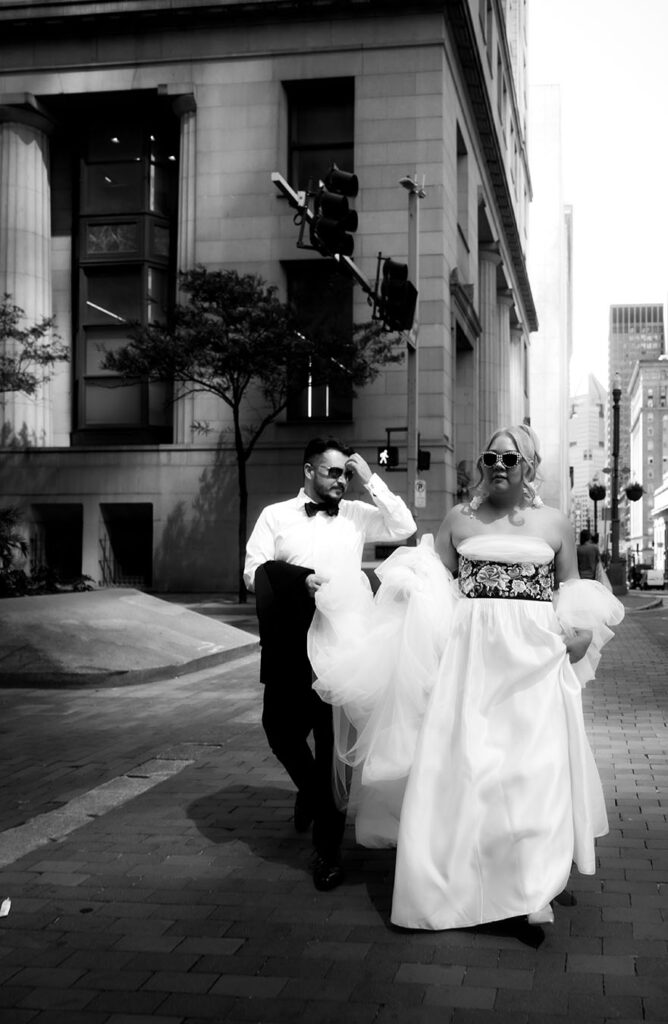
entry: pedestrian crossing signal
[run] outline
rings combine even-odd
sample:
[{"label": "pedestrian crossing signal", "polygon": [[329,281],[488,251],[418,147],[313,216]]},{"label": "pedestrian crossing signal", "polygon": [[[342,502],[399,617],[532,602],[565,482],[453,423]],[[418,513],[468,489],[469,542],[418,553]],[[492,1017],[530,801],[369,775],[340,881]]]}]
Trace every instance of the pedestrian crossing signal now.
[{"label": "pedestrian crossing signal", "polygon": [[378,465],[385,468],[398,466],[399,461],[399,456],[398,447],[394,446],[384,446],[377,449],[377,459]]}]

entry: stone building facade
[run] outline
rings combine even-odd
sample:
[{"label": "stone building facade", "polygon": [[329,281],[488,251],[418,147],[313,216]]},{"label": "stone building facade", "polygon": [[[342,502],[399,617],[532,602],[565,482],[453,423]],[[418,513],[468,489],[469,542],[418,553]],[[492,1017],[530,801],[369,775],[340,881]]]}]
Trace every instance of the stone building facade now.
[{"label": "stone building facade", "polygon": [[[32,321],[52,313],[73,357],[34,398],[3,394],[1,464],[3,501],[20,501],[26,510],[34,561],[46,561],[66,576],[84,572],[102,584],[127,583],[162,590],[226,590],[235,587],[236,498],[234,461],[225,407],[208,395],[173,401],[169,384],[125,383],[101,368],[102,352],[123,343],[125,320],[158,318],[175,295],[177,272],[198,264],[259,274],[286,296],[319,289],[333,262],[297,246],[292,211],[270,182],[277,170],[297,188],[335,162],[360,177],[355,262],[373,280],[377,253],[407,260],[407,195],[397,182],[408,173],[424,183],[419,244],[419,427],[421,447],[432,452],[424,506],[417,510],[420,533],[434,529],[470,479],[481,442],[496,425],[529,416],[529,336],[538,324],[525,262],[530,184],[526,146],[526,0],[426,0],[408,5],[391,0],[324,0],[316,5],[282,0],[137,0],[67,3],[0,3],[0,284]],[[268,428],[249,465],[251,522],[262,504],[294,494],[300,482],[302,445],[314,434],[335,434],[353,443],[373,463],[389,429],[406,428],[406,367],[393,365],[359,395],[313,395]],[[350,285],[351,318],[368,318],[366,297]],[[400,493],[406,486],[406,473],[395,472],[389,482]]]},{"label": "stone building facade", "polygon": [[635,365],[628,387],[628,400],[630,412],[629,479],[642,484],[644,492],[638,500],[629,503],[628,553],[635,561],[664,569],[665,557],[665,523],[662,514],[665,510],[661,501],[655,499],[655,491],[660,491],[668,471],[668,358],[664,356],[655,359],[640,359]]}]

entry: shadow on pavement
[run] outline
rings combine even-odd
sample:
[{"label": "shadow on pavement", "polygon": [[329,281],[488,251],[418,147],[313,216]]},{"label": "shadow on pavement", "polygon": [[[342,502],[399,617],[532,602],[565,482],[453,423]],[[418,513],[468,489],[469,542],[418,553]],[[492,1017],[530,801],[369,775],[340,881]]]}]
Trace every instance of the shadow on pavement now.
[{"label": "shadow on pavement", "polygon": [[[268,786],[257,787],[233,785],[208,794],[188,805],[187,814],[208,841],[217,845],[241,843],[259,860],[304,871],[310,853],[310,836],[295,833],[292,824],[294,792],[291,788]],[[390,923],[395,856],[395,850],[369,850],[356,846],[349,826],[344,846],[345,886],[364,885],[371,905],[389,932],[410,934],[413,930],[400,928]],[[516,940],[535,949],[541,945],[545,936],[542,928],[529,925],[525,918],[515,918],[460,931]],[[418,929],[414,934],[425,934]]]},{"label": "shadow on pavement", "polygon": [[301,836],[294,832],[291,819],[295,793],[287,788],[268,786],[260,787],[233,785],[203,796],[189,804],[186,811],[201,833],[212,843],[218,845],[244,842],[259,859],[295,867],[302,867],[304,858],[304,846],[308,847],[308,837]]}]

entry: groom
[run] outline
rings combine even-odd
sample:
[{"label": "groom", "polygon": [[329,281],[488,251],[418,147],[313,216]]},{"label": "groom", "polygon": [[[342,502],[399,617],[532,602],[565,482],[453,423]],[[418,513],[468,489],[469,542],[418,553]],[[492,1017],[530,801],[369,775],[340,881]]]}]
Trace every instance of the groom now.
[{"label": "groom", "polygon": [[[264,685],[263,727],[272,751],[285,768],[297,788],[294,815],[295,829],[303,833],[313,824],[313,878],[316,889],[327,892],[343,881],[340,852],[346,814],[336,806],[332,788],[333,743],[332,710],[312,689],[313,675],[307,654],[306,638],[315,609],[315,594],[344,560],[349,567],[351,559],[360,567],[366,541],[404,542],[417,528],[409,509],[370,468],[361,456],[334,438],[313,438],[306,446],[303,461],[303,487],[295,497],[264,507],[248,540],[244,576],[247,587],[255,592],[261,644],[260,678]],[[344,499],[348,486],[355,477],[374,502]],[[314,754],[306,740],[312,733]]]}]

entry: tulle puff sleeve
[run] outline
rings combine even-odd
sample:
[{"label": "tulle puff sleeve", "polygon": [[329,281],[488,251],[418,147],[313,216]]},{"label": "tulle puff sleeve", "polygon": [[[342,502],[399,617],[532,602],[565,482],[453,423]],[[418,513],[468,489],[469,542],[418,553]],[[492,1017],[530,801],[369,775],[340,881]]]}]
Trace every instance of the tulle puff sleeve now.
[{"label": "tulle puff sleeve", "polygon": [[308,637],[309,658],[316,676],[315,691],[334,707],[336,753],[344,764],[360,768],[362,786],[406,778],[412,762],[418,731],[448,633],[454,602],[460,598],[455,582],[435,551],[432,535],[426,535],[417,547],[400,547],[375,571],[382,582],[374,600],[369,587],[356,578],[340,575],[321,587],[316,596],[316,612]]},{"label": "tulle puff sleeve", "polygon": [[592,631],[593,636],[592,641],[584,657],[572,666],[582,686],[594,679],[601,656],[601,651],[604,646],[614,635],[611,627],[621,622],[624,617],[624,606],[611,592],[598,582],[591,580],[569,580],[561,584],[555,596],[555,612],[562,628],[567,636],[573,629],[587,629]]}]

